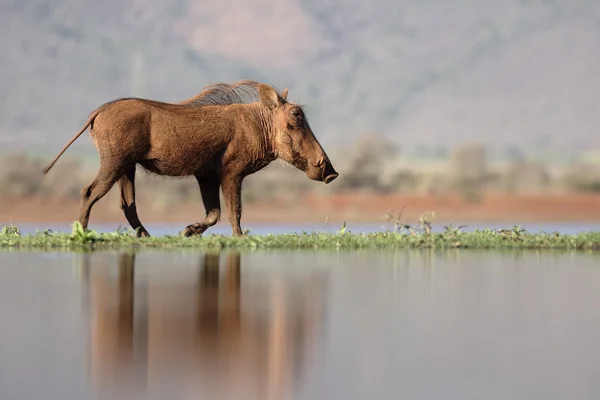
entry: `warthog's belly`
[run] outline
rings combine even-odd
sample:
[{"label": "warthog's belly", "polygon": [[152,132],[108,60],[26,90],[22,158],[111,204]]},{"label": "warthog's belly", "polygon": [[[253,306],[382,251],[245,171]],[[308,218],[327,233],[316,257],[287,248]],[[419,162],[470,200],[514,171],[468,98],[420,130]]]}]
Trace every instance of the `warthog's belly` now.
[{"label": "warthog's belly", "polygon": [[198,160],[189,160],[181,159],[177,160],[161,159],[143,159],[138,162],[143,168],[157,175],[170,176],[187,176],[192,175],[209,176],[218,174],[219,169],[217,164],[213,161],[203,163],[199,163]]}]

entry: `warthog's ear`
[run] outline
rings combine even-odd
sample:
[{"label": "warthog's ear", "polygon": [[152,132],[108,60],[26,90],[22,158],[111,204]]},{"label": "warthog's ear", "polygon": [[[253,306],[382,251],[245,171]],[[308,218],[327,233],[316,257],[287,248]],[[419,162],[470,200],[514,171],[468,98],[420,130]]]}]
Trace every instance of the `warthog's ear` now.
[{"label": "warthog's ear", "polygon": [[288,94],[288,88],[286,88],[281,92],[280,96],[285,100],[287,100]]},{"label": "warthog's ear", "polygon": [[284,100],[280,96],[273,87],[265,84],[260,84],[258,88],[261,101],[263,104],[271,109],[273,109],[283,104]]}]

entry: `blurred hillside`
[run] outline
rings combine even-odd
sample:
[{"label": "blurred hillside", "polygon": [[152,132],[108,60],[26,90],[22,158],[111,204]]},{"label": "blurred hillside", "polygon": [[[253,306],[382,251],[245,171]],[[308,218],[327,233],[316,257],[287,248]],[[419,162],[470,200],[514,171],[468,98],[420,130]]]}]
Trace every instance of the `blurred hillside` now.
[{"label": "blurred hillside", "polygon": [[[543,160],[573,159],[586,149],[600,148],[600,113],[598,69],[600,62],[600,2],[593,0],[506,0],[502,1],[440,0],[400,2],[392,0],[280,0],[165,1],[151,0],[3,0],[0,4],[0,28],[2,43],[0,58],[0,147],[6,150],[44,151],[51,158],[83,124],[89,112],[108,99],[132,95],[169,101],[188,99],[209,83],[251,78],[290,88],[290,98],[305,104],[315,133],[328,148],[342,149],[341,143],[369,132],[378,132],[400,145],[404,157],[445,157],[451,148],[476,141],[487,146],[489,157],[514,158],[520,151]],[[94,150],[87,136],[71,149]]]}]

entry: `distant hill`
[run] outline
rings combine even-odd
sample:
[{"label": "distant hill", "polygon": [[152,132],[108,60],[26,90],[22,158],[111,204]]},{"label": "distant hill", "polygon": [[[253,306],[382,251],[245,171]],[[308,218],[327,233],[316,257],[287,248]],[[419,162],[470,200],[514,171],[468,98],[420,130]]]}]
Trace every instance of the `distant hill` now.
[{"label": "distant hill", "polygon": [[[530,154],[569,156],[590,148],[600,148],[600,79],[600,2],[593,0],[415,1],[410,5],[392,0],[359,1],[355,0],[226,0],[209,2],[141,0],[5,0],[0,3],[0,94],[0,147],[45,150],[55,154],[80,127],[90,111],[103,102],[117,97],[134,95],[170,101],[187,99],[212,82],[251,78],[290,88],[290,98],[306,104],[313,129],[326,146],[337,148],[366,132],[379,132],[398,142],[404,154],[441,153],[464,142],[481,141],[494,153],[511,155],[517,147]],[[93,148],[88,138],[76,144],[80,150]]]}]

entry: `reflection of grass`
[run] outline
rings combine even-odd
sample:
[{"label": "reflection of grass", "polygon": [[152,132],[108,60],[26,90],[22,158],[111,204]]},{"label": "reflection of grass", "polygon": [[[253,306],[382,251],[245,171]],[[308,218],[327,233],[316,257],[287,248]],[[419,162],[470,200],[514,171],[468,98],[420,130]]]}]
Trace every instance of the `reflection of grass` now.
[{"label": "reflection of grass", "polygon": [[422,221],[422,229],[403,226],[406,230],[364,234],[354,234],[344,227],[336,233],[328,233],[314,232],[310,233],[256,236],[249,236],[241,238],[213,234],[201,237],[187,238],[179,236],[168,236],[145,238],[136,238],[132,231],[118,231],[110,233],[98,233],[88,230],[83,230],[79,224],[74,224],[72,233],[57,233],[50,231],[39,232],[31,235],[22,235],[14,229],[3,229],[0,235],[0,248],[6,249],[14,248],[47,250],[52,249],[74,250],[81,249],[154,248],[162,249],[195,248],[213,249],[226,248],[249,249],[348,249],[371,248],[391,249],[408,248],[433,248],[437,249],[456,248],[479,249],[553,249],[600,250],[600,233],[583,233],[575,235],[565,235],[557,233],[530,234],[518,227],[506,230],[488,230],[469,232],[463,232],[458,228],[446,227],[445,231],[436,233],[431,230],[430,222]]}]

